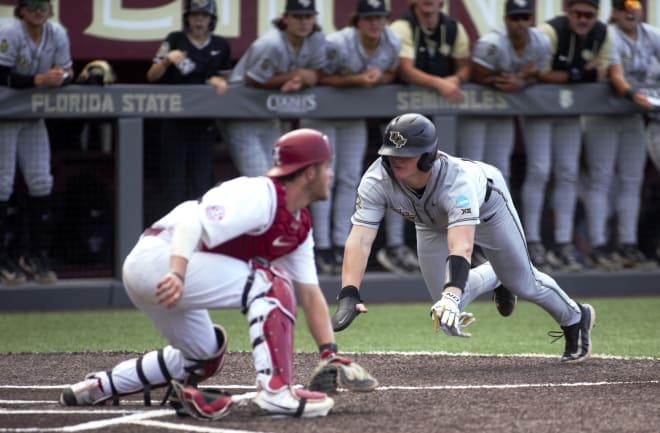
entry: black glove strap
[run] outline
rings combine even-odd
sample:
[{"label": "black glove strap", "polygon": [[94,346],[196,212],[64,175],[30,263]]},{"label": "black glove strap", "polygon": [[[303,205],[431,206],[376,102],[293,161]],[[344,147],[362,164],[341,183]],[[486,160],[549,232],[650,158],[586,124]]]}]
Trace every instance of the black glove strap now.
[{"label": "black glove strap", "polygon": [[357,287],[352,285],[347,285],[342,288],[336,300],[340,300],[347,297],[352,297],[357,299],[362,303],[363,301],[359,295],[359,291]]}]

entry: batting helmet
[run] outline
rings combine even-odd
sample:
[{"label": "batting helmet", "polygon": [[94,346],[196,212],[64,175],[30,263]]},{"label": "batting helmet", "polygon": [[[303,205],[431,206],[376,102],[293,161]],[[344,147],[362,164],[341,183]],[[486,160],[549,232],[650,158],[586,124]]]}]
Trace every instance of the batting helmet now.
[{"label": "batting helmet", "polygon": [[279,177],[288,175],[302,168],[310,165],[328,160],[333,158],[333,152],[327,136],[318,131],[313,129],[304,128],[291,131],[281,136],[275,144],[273,150],[274,166],[268,171],[267,176],[274,177]]},{"label": "batting helmet", "polygon": [[[385,129],[382,145],[378,151],[378,155],[410,158],[421,156],[417,167],[422,171],[429,171],[435,159],[438,148],[436,130],[434,124],[427,118],[423,115],[415,113],[407,113],[394,118],[389,123]],[[385,163],[387,158],[383,158]]]},{"label": "batting helmet", "polygon": [[183,16],[183,27],[186,31],[188,28],[188,24],[187,19],[190,13],[196,12],[200,12],[205,13],[211,16],[211,21],[209,25],[209,31],[213,32],[215,29],[217,21],[217,10],[215,0],[185,0],[185,10]]}]

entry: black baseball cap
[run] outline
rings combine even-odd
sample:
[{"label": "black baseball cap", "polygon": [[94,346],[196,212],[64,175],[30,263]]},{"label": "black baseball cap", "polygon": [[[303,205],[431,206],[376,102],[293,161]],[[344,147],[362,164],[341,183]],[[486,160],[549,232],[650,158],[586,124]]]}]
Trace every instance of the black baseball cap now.
[{"label": "black baseball cap", "polygon": [[285,9],[285,13],[291,15],[317,15],[318,13],[315,8],[315,0],[287,0]]},{"label": "black baseball cap", "polygon": [[369,16],[374,16],[385,17],[389,15],[389,12],[386,8],[385,0],[359,0],[357,6],[357,15],[362,17]]},{"label": "black baseball cap", "polygon": [[534,14],[534,0],[506,0],[505,11],[506,16],[519,15],[524,15],[522,14],[530,15]]},{"label": "black baseball cap", "polygon": [[612,8],[619,10],[628,10],[626,9],[638,10],[642,8],[641,2],[638,0],[612,0]]},{"label": "black baseball cap", "polygon": [[588,4],[598,9],[600,1],[598,0],[569,0],[568,2],[568,6],[572,6],[574,4],[579,3],[583,3]]}]

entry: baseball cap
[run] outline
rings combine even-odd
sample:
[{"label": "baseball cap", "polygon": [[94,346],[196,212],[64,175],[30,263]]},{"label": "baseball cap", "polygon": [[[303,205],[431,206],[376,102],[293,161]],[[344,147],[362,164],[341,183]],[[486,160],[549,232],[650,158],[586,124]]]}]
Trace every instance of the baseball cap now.
[{"label": "baseball cap", "polygon": [[315,9],[315,0],[287,0],[285,10],[285,14],[296,15],[315,15],[319,13]]},{"label": "baseball cap", "polygon": [[570,6],[577,3],[583,3],[588,4],[598,9],[599,7],[599,0],[569,0],[568,2],[568,6]]},{"label": "baseball cap", "polygon": [[389,15],[389,11],[386,9],[386,5],[384,0],[359,0],[357,6],[357,15],[362,17],[367,16],[377,16],[384,17]]},{"label": "baseball cap", "polygon": [[634,10],[638,10],[642,8],[641,2],[638,0],[612,0],[612,8],[619,10],[625,10],[629,9]]},{"label": "baseball cap", "polygon": [[507,0],[505,7],[505,14],[508,16],[522,14],[530,14],[530,15],[534,13],[534,0]]}]

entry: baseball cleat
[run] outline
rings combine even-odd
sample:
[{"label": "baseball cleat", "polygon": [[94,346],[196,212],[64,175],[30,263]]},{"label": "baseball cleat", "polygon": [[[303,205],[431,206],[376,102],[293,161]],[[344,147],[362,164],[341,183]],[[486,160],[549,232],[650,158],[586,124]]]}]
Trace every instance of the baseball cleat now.
[{"label": "baseball cleat", "polygon": [[179,416],[187,415],[198,419],[209,420],[217,420],[226,416],[230,411],[233,404],[233,400],[230,394],[213,390],[202,390],[192,386],[186,386],[175,380],[171,380],[174,396],[169,398],[171,403],[176,410]]},{"label": "baseball cleat", "polygon": [[298,417],[311,417],[326,416],[334,405],[334,400],[323,393],[310,391],[305,389],[288,386],[277,392],[270,392],[263,389],[257,392],[251,401],[257,406],[267,415],[280,415]]},{"label": "baseball cleat", "polygon": [[509,289],[502,285],[500,285],[494,289],[492,299],[495,303],[497,309],[500,315],[507,317],[512,314],[514,309],[517,302],[517,296],[510,291]]},{"label": "baseball cleat", "polygon": [[564,353],[561,359],[562,362],[572,363],[576,363],[584,361],[591,355],[592,349],[590,338],[590,333],[595,323],[596,315],[595,310],[590,304],[578,304],[581,310],[581,317],[579,322],[573,325],[562,327],[566,343]]}]

